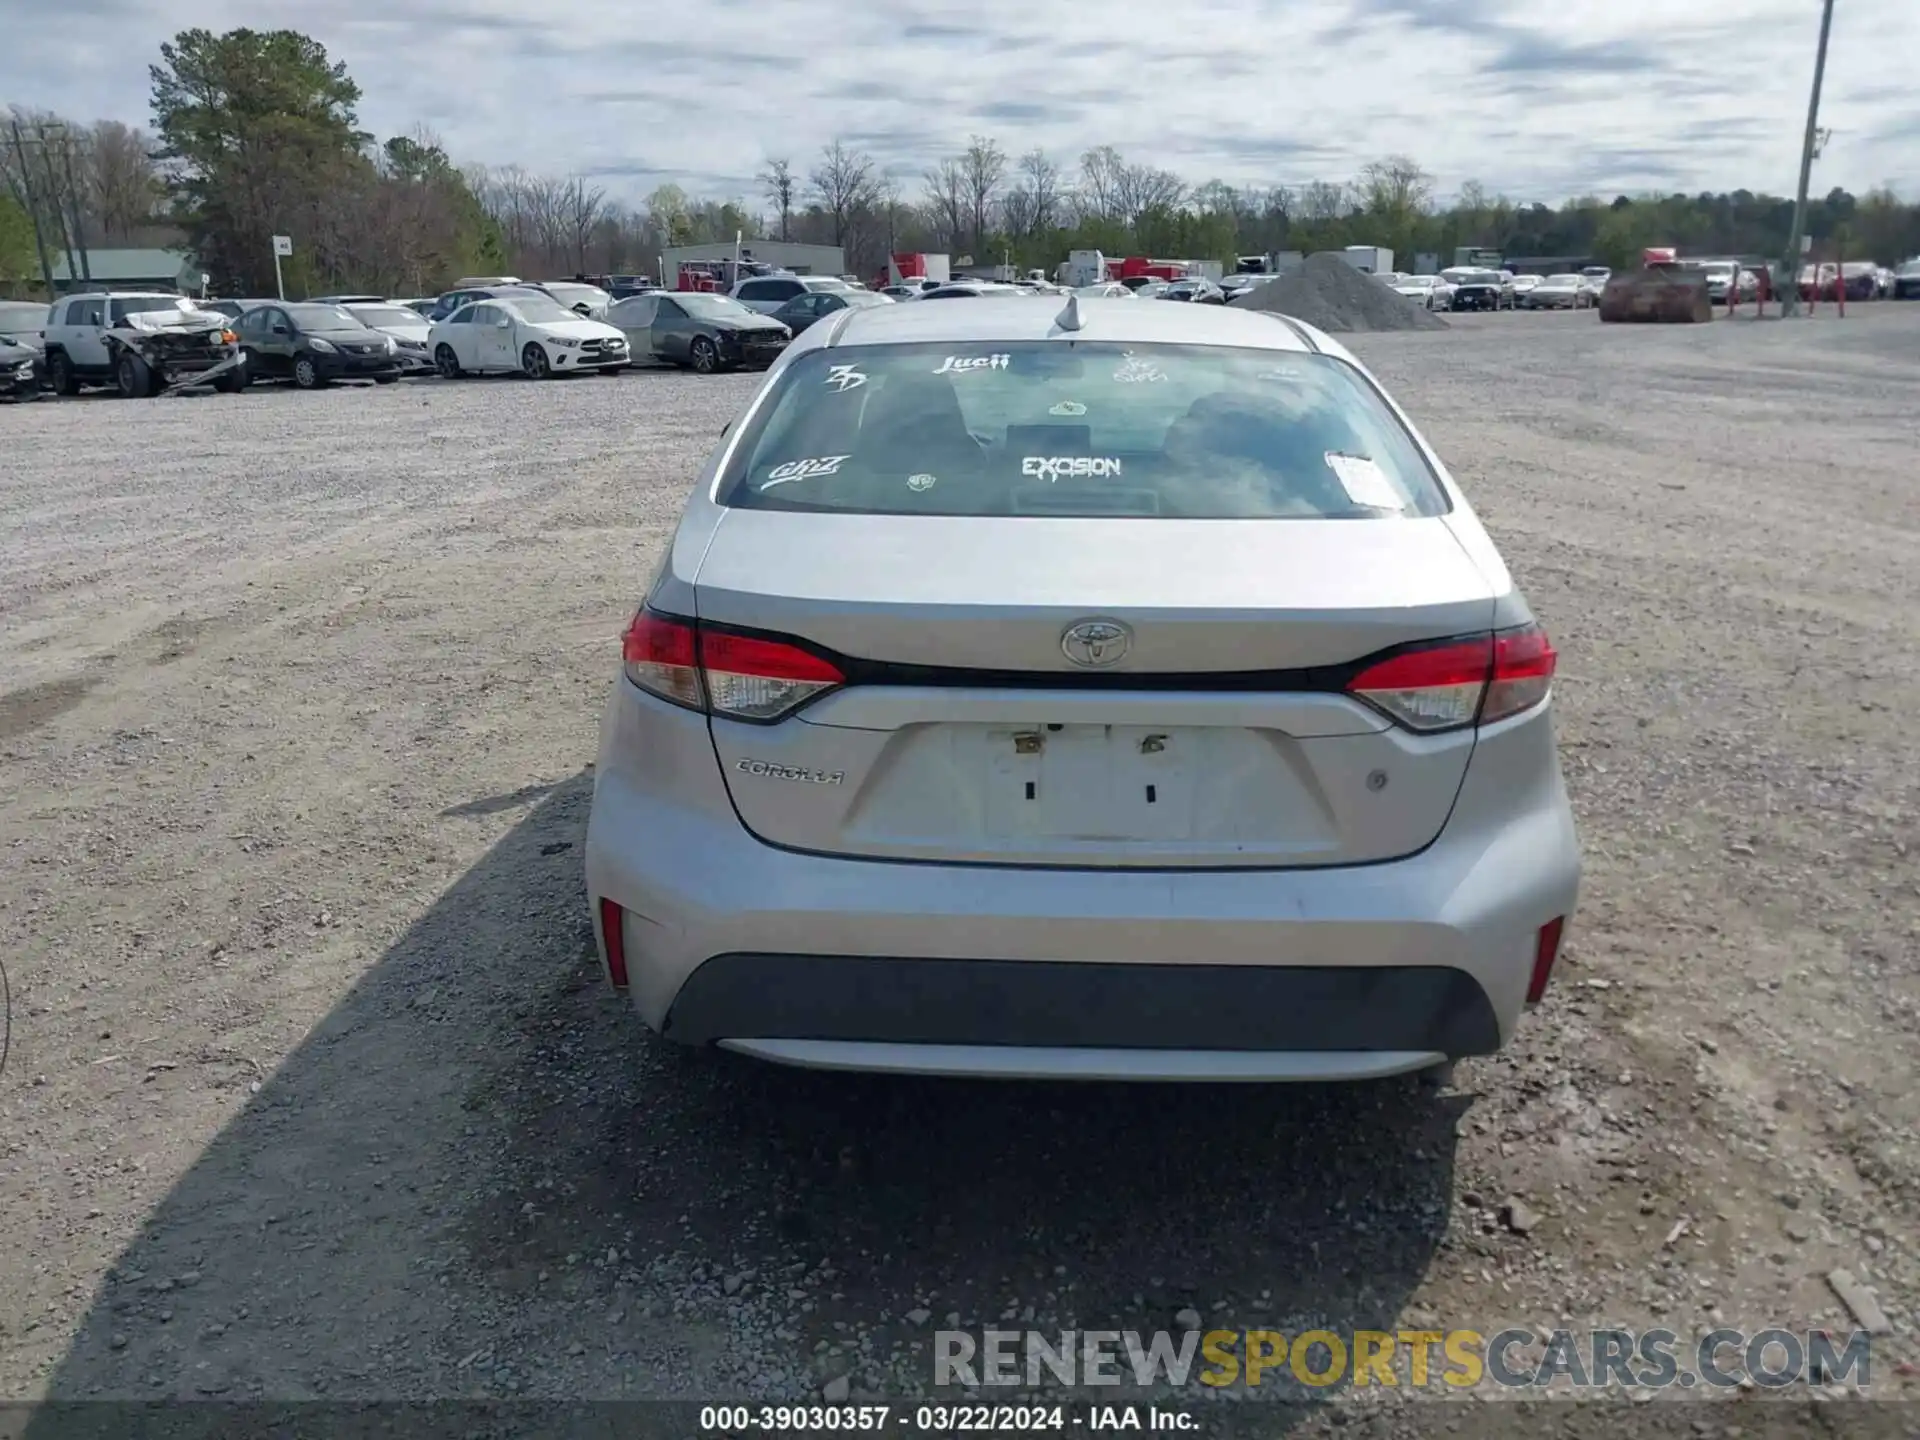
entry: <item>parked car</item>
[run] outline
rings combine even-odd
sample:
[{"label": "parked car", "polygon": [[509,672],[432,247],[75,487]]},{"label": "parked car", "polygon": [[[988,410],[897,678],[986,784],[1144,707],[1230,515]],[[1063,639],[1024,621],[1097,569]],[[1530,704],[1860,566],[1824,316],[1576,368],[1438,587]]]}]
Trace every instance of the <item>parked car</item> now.
[{"label": "parked car", "polygon": [[911,300],[918,297],[922,292],[920,287],[905,285],[889,285],[883,287],[877,292],[897,301]]},{"label": "parked car", "polygon": [[578,315],[549,296],[538,293],[510,293],[501,297],[471,302],[431,326],[429,341],[438,373],[449,380],[466,374],[519,373],[533,379],[547,379],[575,373],[617,372],[628,367],[633,359],[626,337],[612,324]]},{"label": "parked car", "polygon": [[1920,299],[1920,257],[1903,263],[1895,269],[1892,289],[1893,299]]},{"label": "parked car", "polygon": [[690,496],[628,629],[604,717],[584,852],[589,911],[604,977],[667,1040],[821,1068],[1072,1079],[1327,1081],[1408,1073],[1500,1050],[1547,988],[1577,898],[1582,861],[1553,731],[1554,648],[1452,476],[1335,337],[1229,307],[1098,305],[1063,337],[1050,300],[1017,306],[872,308],[800,338],[715,451]]},{"label": "parked car", "polygon": [[738,281],[729,292],[730,298],[752,310],[769,315],[791,300],[803,294],[813,292],[848,293],[855,288],[836,276],[778,274],[749,277]]},{"label": "parked car", "polygon": [[42,352],[0,334],[0,399],[15,400],[37,398],[43,391]]},{"label": "parked car", "polygon": [[50,306],[36,301],[0,301],[0,341],[24,348],[31,352],[37,384],[45,380],[45,345],[44,330],[48,322]]},{"label": "parked car", "polygon": [[1517,274],[1512,277],[1510,287],[1516,306],[1523,307],[1527,297],[1542,281],[1545,277],[1534,274]]},{"label": "parked car", "polygon": [[228,298],[200,302],[200,308],[212,313],[220,314],[236,321],[250,309],[261,304],[277,303],[271,300],[259,299],[243,299]]},{"label": "parked car", "polygon": [[237,390],[244,382],[236,340],[225,316],[200,309],[196,302],[171,292],[94,292],[64,296],[49,309],[44,332],[48,384],[60,395],[76,395],[85,385],[112,386],[125,398],[149,397],[176,385],[211,384],[224,391]]},{"label": "parked car", "polygon": [[759,369],[772,365],[793,335],[786,325],[727,296],[696,292],[664,292],[620,301],[609,311],[609,322],[623,332],[635,360],[687,366],[703,374],[738,368]]},{"label": "parked car", "polygon": [[376,295],[360,295],[346,294],[311,297],[307,303],[344,305],[387,303],[387,297]]},{"label": "parked car", "polygon": [[300,389],[313,390],[343,379],[369,380],[386,385],[398,379],[403,368],[394,339],[373,329],[343,306],[307,302],[287,303],[276,301],[249,308],[237,322],[247,383],[289,380]]},{"label": "parked car", "polygon": [[1172,282],[1157,298],[1164,300],[1206,304],[1223,305],[1227,303],[1228,297],[1221,287],[1204,278],[1194,277]]},{"label": "parked car", "polygon": [[1580,273],[1596,294],[1603,291],[1611,276],[1611,267],[1599,266],[1589,266],[1582,269]]},{"label": "parked car", "polygon": [[1087,298],[1136,299],[1136,292],[1121,283],[1108,281],[1075,287],[1072,293]]},{"label": "parked car", "polygon": [[343,306],[361,323],[392,338],[396,346],[396,354],[406,375],[434,371],[429,339],[431,327],[425,316],[415,310],[394,302],[350,303]]},{"label": "parked car", "polygon": [[1543,278],[1527,295],[1523,303],[1528,309],[1587,309],[1597,304],[1597,295],[1583,276],[1568,271]]},{"label": "parked car", "polygon": [[891,297],[861,289],[844,292],[811,291],[790,300],[772,313],[771,318],[787,328],[790,334],[799,334],[816,322],[842,310],[853,308],[867,308],[895,303]]},{"label": "parked car", "polygon": [[547,294],[542,286],[532,283],[518,283],[510,285],[470,286],[458,287],[439,296],[428,314],[429,321],[443,320],[465,305],[481,299],[514,299]]},{"label": "parked car", "polygon": [[596,285],[572,281],[543,281],[539,287],[568,309],[591,318],[604,320],[608,309],[613,302],[610,292]]},{"label": "parked car", "polygon": [[1730,291],[1739,301],[1758,297],[1759,280],[1754,272],[1731,261],[1709,261],[1698,267],[1705,273],[1709,299],[1717,304],[1726,304]]},{"label": "parked car", "polygon": [[1440,272],[1453,289],[1451,308],[1457,311],[1513,309],[1514,298],[1510,289],[1501,279],[1499,272],[1471,267],[1448,268]]},{"label": "parked car", "polygon": [[1425,309],[1437,311],[1451,309],[1453,286],[1439,275],[1416,275],[1405,277],[1393,287],[1397,293],[1418,303]]},{"label": "parked car", "polygon": [[430,319],[433,311],[439,305],[438,297],[421,297],[400,302],[404,306]]}]

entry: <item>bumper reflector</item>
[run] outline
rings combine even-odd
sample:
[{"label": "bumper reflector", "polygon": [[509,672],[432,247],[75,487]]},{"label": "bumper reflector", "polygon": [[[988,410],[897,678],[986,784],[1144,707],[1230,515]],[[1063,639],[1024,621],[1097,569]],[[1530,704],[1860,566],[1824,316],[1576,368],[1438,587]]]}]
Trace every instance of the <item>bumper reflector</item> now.
[{"label": "bumper reflector", "polygon": [[1535,957],[1526,996],[1526,1004],[1537,1004],[1542,1000],[1558,955],[1566,917],[1556,917],[1539,928],[1537,937]]},{"label": "bumper reflector", "polygon": [[609,978],[615,989],[628,989],[628,974],[624,949],[624,920],[622,908],[614,900],[602,898],[599,903],[601,927]]}]

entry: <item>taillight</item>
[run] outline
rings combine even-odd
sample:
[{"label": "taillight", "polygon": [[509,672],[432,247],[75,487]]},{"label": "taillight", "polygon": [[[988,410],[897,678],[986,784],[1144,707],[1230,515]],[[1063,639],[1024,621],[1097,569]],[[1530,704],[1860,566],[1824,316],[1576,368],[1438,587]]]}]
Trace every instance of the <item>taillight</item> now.
[{"label": "taillight", "polygon": [[1514,715],[1541,703],[1549,694],[1557,657],[1544,631],[1536,624],[1505,631],[1406,649],[1366,668],[1349,682],[1347,691],[1410,730],[1431,733],[1490,723]]},{"label": "taillight", "polygon": [[773,720],[817,695],[842,683],[845,678],[836,666],[805,649],[779,641],[703,630],[699,636],[699,648],[712,713],[752,720]]},{"label": "taillight", "polygon": [[812,698],[845,682],[842,672],[829,661],[796,644],[775,639],[710,630],[642,608],[623,635],[623,663],[626,676],[634,685],[672,703],[730,718],[761,722],[776,720]]},{"label": "taillight", "polygon": [[623,635],[623,665],[626,676],[636,686],[665,700],[694,709],[705,709],[704,693],[699,672],[695,630],[690,623],[657,614],[644,608],[637,613]]}]

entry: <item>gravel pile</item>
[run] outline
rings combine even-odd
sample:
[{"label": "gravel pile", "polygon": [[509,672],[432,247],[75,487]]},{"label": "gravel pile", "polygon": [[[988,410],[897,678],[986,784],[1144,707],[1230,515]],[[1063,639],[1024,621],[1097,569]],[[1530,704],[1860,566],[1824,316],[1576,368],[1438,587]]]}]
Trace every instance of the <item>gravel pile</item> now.
[{"label": "gravel pile", "polygon": [[1230,304],[1244,308],[1281,313],[1329,333],[1447,329],[1448,321],[1396,293],[1379,280],[1354,268],[1336,252],[1320,252],[1308,257],[1298,271],[1256,286]]}]

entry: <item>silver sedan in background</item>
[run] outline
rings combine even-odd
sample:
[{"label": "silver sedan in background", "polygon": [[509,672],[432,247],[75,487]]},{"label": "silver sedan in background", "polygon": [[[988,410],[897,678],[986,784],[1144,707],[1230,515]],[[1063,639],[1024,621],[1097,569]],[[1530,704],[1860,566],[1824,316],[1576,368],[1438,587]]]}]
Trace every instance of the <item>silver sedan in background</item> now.
[{"label": "silver sedan in background", "polygon": [[844,312],[794,340],[696,478],[674,537],[623,636],[622,666],[605,709],[585,856],[589,902],[605,977],[668,1039],[816,1067],[980,1076],[1264,1081],[1346,1079],[1421,1071],[1499,1049],[1546,987],[1577,895],[1581,859],[1553,736],[1554,648],[1444,463],[1362,364],[1330,337],[1284,317],[1218,307],[980,297],[971,304],[883,306]]}]

